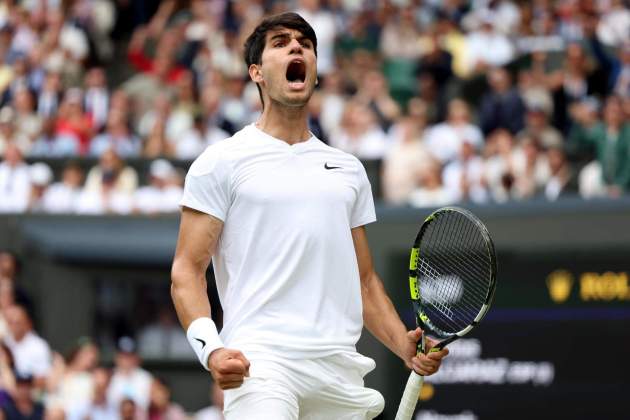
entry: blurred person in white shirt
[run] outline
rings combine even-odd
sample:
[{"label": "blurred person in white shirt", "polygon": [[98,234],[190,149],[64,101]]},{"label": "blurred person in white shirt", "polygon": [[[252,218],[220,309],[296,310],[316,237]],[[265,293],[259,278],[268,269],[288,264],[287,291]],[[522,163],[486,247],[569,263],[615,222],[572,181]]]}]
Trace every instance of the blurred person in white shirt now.
[{"label": "blurred person in white shirt", "polygon": [[482,147],[484,139],[481,130],[477,126],[471,123],[470,109],[467,103],[461,99],[452,99],[448,105],[448,115],[446,121],[435,125],[428,130],[426,141],[428,149],[444,164],[455,158],[458,154],[461,148],[461,144],[465,141],[469,142],[476,148]]},{"label": "blurred person in white shirt", "polygon": [[22,153],[30,153],[32,145],[29,137],[23,133],[17,130],[15,123],[16,119],[14,110],[8,106],[4,106],[0,111],[0,157],[4,154],[9,143],[13,143],[19,147]]},{"label": "blurred person in white shirt", "polygon": [[138,352],[143,359],[186,359],[191,360],[195,359],[195,354],[189,346],[185,333],[180,327],[175,316],[170,307],[162,307],[158,312],[156,321],[144,327],[139,331],[138,338]]},{"label": "blurred person in white shirt", "polygon": [[522,199],[530,198],[541,192],[544,187],[549,180],[550,176],[550,168],[547,159],[547,155],[535,137],[525,137],[520,140],[513,157],[514,189],[515,198]]},{"label": "blurred person in white shirt", "polygon": [[223,412],[224,402],[224,396],[223,391],[214,381],[210,387],[209,398],[210,396],[211,405],[200,410],[194,415],[194,420],[224,420]]},{"label": "blurred person in white shirt", "polygon": [[321,112],[320,121],[327,139],[330,135],[338,129],[341,121],[346,100],[343,90],[343,82],[341,73],[338,70],[331,73],[325,78],[321,84]]},{"label": "blurred person in white shirt", "polygon": [[330,136],[330,145],[341,150],[354,155],[360,159],[380,159],[386,154],[388,147],[387,137],[377,122],[373,111],[367,106],[357,101],[351,101],[346,105],[339,129]]},{"label": "blurred person in white shirt", "polygon": [[384,198],[388,203],[398,205],[406,203],[411,192],[415,188],[419,174],[426,169],[433,157],[428,150],[424,142],[424,132],[427,120],[427,104],[419,98],[412,98],[408,104],[408,114],[404,117],[389,130],[388,135],[391,146],[384,158],[383,163],[382,181]]},{"label": "blurred person in white shirt", "polygon": [[107,392],[110,382],[110,372],[104,368],[97,367],[92,374],[92,382],[93,386],[91,399],[88,403],[82,406],[77,405],[76,407],[66,413],[67,420],[84,420],[88,418],[92,420],[119,420],[118,408],[109,404],[107,400]]},{"label": "blurred person in white shirt", "polygon": [[32,376],[34,379],[35,388],[42,389],[46,386],[46,378],[50,371],[52,360],[52,355],[48,343],[34,331],[31,318],[24,307],[19,305],[14,305],[5,310],[4,313],[9,329],[10,333],[5,339],[5,343],[11,351],[14,357],[16,374],[24,376]]},{"label": "blurred person in white shirt", "polygon": [[506,35],[498,31],[495,27],[494,17],[491,15],[486,15],[481,18],[479,28],[466,36],[466,66],[469,74],[478,74],[486,72],[490,67],[501,67],[511,62],[515,55],[515,49],[510,40]]},{"label": "blurred person in white shirt", "polygon": [[84,175],[82,168],[75,162],[70,162],[64,167],[61,178],[61,182],[53,183],[46,191],[43,197],[43,210],[48,213],[71,213],[75,212],[81,192]]},{"label": "blurred person in white shirt", "polygon": [[150,185],[139,188],[134,194],[134,207],[136,211],[147,214],[166,213],[173,213],[179,211],[179,205],[183,192],[179,175],[170,162],[164,159],[157,159],[151,163],[149,170],[149,175]]},{"label": "blurred person in white shirt", "polygon": [[6,146],[4,154],[4,159],[0,164],[0,213],[19,213],[23,212],[28,208],[31,186],[29,170],[29,166],[24,162],[21,151],[17,145],[10,143]]},{"label": "blurred person in white shirt", "polygon": [[325,77],[335,69],[335,42],[338,31],[334,15],[322,6],[320,0],[298,0],[299,9],[295,12],[301,16],[314,28],[317,39],[317,47],[318,51],[317,62],[318,74]]},{"label": "blurred person in white shirt", "polygon": [[28,207],[28,212],[45,212],[44,203],[44,197],[50,184],[53,180],[54,176],[50,167],[46,163],[38,162],[29,166],[29,173],[31,184],[31,189]]},{"label": "blurred person in white shirt", "polygon": [[572,195],[577,196],[578,190],[577,178],[570,165],[567,159],[566,154],[562,148],[551,147],[546,152],[550,175],[544,187],[544,195],[549,201],[554,201],[563,196],[568,195]]},{"label": "blurred person in white shirt", "polygon": [[60,408],[66,413],[75,413],[90,403],[94,393],[94,383],[93,370],[98,366],[100,353],[98,347],[88,337],[81,337],[69,355],[66,363],[61,355],[57,354],[53,357],[53,368],[48,380],[47,408]]},{"label": "blurred person in white shirt", "polygon": [[455,203],[457,199],[456,195],[450,190],[444,186],[442,179],[442,166],[439,161],[433,160],[426,169],[420,173],[418,181],[418,187],[413,190],[409,197],[409,204],[415,207],[439,207]]},{"label": "blurred person in white shirt", "polygon": [[77,212],[85,214],[96,214],[111,213],[126,214],[132,211],[132,199],[138,185],[138,177],[136,172],[131,166],[126,166],[124,162],[113,149],[109,149],[102,154],[97,165],[89,170],[84,188],[78,201]]},{"label": "blurred person in white shirt", "polygon": [[488,193],[485,186],[484,173],[484,163],[483,159],[477,152],[475,145],[468,141],[464,141],[461,145],[459,156],[444,167],[443,175],[444,185],[456,199],[457,202],[463,202],[470,201],[476,203],[485,203],[488,199]]},{"label": "blurred person in white shirt", "polygon": [[131,399],[141,410],[146,411],[149,406],[151,385],[153,381],[152,375],[140,367],[141,361],[136,352],[136,344],[134,340],[129,337],[121,337],[118,342],[114,363],[115,363],[114,371],[107,392],[107,399],[109,404],[114,407],[119,407],[124,400]]},{"label": "blurred person in white shirt", "polygon": [[219,141],[227,139],[230,135],[226,132],[215,126],[209,126],[206,118],[201,113],[195,113],[192,127],[181,134],[178,138],[172,139],[174,151],[174,157],[178,159],[184,159],[191,160],[197,157],[209,146]]}]

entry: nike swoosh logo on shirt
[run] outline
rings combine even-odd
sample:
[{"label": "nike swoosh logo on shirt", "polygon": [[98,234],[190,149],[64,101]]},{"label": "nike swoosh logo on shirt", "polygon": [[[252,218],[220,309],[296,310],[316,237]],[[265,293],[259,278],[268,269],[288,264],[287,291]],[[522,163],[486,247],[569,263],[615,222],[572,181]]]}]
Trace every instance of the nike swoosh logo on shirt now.
[{"label": "nike swoosh logo on shirt", "polygon": [[341,167],[335,166],[328,166],[328,165],[327,161],[324,166],[325,168],[325,169],[329,170],[334,169],[341,169]]},{"label": "nike swoosh logo on shirt", "polygon": [[202,344],[202,349],[206,346],[206,342],[204,340],[197,338],[194,339],[198,341]]}]

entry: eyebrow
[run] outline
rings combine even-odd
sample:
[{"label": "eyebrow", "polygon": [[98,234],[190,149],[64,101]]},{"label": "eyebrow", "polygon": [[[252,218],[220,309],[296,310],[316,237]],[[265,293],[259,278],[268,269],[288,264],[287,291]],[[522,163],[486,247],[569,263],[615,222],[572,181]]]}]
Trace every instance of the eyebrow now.
[{"label": "eyebrow", "polygon": [[[289,32],[281,32],[274,35],[270,38],[270,42],[281,39],[291,38],[291,33]],[[300,42],[307,40],[312,43],[312,42],[309,38],[302,34],[301,34],[295,38]]]}]

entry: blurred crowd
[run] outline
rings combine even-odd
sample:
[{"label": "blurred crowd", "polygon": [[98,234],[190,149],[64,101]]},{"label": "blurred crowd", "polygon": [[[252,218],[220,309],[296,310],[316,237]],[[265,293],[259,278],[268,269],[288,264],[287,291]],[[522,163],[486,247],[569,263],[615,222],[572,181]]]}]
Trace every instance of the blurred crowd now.
[{"label": "blurred crowd", "polygon": [[[325,142],[363,158],[382,160],[382,198],[389,203],[431,206],[459,202],[486,203],[542,197],[552,201],[563,195],[619,197],[630,187],[630,12],[626,0],[371,0],[178,0],[128,2],[100,0],[6,0],[0,7],[0,57],[0,212],[155,213],[175,211],[183,176],[168,162],[192,160],[209,145],[223,140],[258,117],[261,110],[257,89],[248,79],[242,56],[243,41],[263,15],[295,9],[313,25],[318,37],[318,66],[320,84],[310,103],[310,129]],[[137,169],[124,163],[130,159],[157,160],[146,177],[149,185],[139,186]],[[46,162],[56,158],[68,159],[63,170],[51,171]],[[76,160],[99,161],[85,177]]]},{"label": "blurred crowd", "polygon": [[[142,368],[142,355],[150,358],[161,350],[159,338],[164,339],[164,332],[152,325],[140,333],[137,341],[127,335],[119,337],[112,363],[105,366],[100,356],[102,351],[96,340],[85,337],[80,338],[62,354],[51,349],[47,341],[35,331],[32,316],[33,304],[21,287],[19,280],[20,265],[14,254],[0,250],[0,418],[10,420],[30,419],[119,420],[180,420],[192,418],[196,420],[222,420],[223,393],[218,386],[209,386],[208,395],[212,405],[195,413],[186,413],[182,407],[171,399],[171,386],[163,379]],[[187,341],[183,336],[183,343],[190,352]],[[180,351],[179,356],[189,356]],[[177,331],[182,334],[181,328],[177,327]]]}]

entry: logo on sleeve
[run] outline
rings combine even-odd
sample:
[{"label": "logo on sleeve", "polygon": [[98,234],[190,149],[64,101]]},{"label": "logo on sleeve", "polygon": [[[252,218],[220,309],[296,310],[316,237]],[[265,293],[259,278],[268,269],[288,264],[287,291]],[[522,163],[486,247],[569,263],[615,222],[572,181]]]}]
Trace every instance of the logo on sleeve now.
[{"label": "logo on sleeve", "polygon": [[325,169],[329,170],[336,169],[341,169],[341,167],[337,166],[329,166],[327,162],[326,162],[324,166],[325,168]]},{"label": "logo on sleeve", "polygon": [[197,338],[194,339],[198,341],[202,344],[202,349],[205,348],[206,344],[206,342],[204,340]]}]

